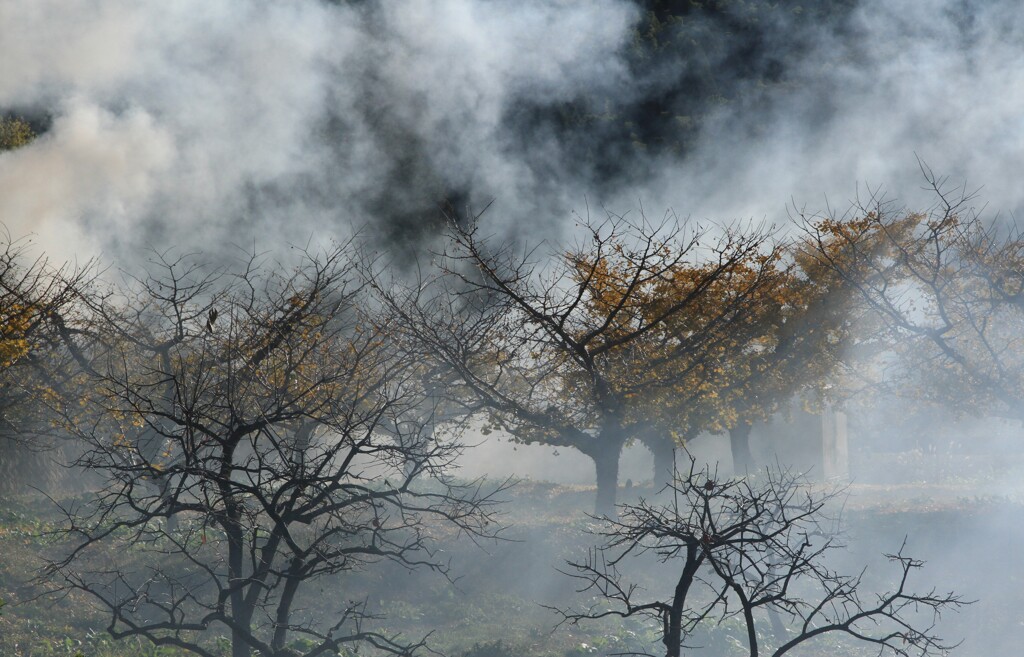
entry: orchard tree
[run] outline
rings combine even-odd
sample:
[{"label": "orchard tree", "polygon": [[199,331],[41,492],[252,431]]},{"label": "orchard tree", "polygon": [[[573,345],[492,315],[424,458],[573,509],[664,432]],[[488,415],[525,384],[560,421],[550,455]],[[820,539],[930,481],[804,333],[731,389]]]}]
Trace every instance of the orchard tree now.
[{"label": "orchard tree", "polygon": [[[829,234],[812,243],[804,239],[789,240],[764,266],[770,267],[768,275],[760,274],[756,285],[744,282],[710,288],[701,312],[713,312],[732,301],[738,290],[745,291],[744,311],[720,337],[714,368],[699,369],[699,381],[685,382],[651,411],[664,420],[658,429],[648,434],[645,441],[656,455],[656,480],[659,488],[669,482],[674,466],[666,455],[679,439],[702,433],[728,432],[735,472],[756,470],[749,443],[752,426],[756,421],[766,421],[788,407],[795,398],[807,404],[842,403],[857,390],[853,384],[865,370],[865,361],[890,345],[883,328],[865,306],[854,284],[822,264],[815,254],[825,248],[835,262],[849,263],[855,257],[846,250],[844,235],[860,229],[860,218],[834,221]],[[866,235],[860,247],[873,254],[887,251],[887,245],[879,235]],[[662,287],[658,295],[669,299],[678,292]],[[687,427],[687,434],[679,435],[679,427]],[[693,321],[693,313],[679,320]]]},{"label": "orchard tree", "polygon": [[[564,621],[572,624],[605,617],[650,617],[662,627],[661,637],[666,657],[678,657],[699,630],[737,618],[746,632],[747,654],[779,656],[828,636],[846,637],[854,642],[872,644],[882,654],[901,656],[945,655],[952,647],[934,633],[940,612],[961,607],[965,602],[954,593],[914,592],[909,579],[924,563],[905,554],[903,547],[886,557],[895,566],[894,588],[874,595],[864,591],[863,572],[849,577],[834,570],[826,563],[830,553],[842,547],[835,537],[839,519],[830,512],[839,492],[818,492],[803,477],[787,471],[766,470],[758,476],[721,481],[711,469],[697,469],[691,459],[690,468],[674,477],[671,503],[624,505],[618,520],[604,519],[596,533],[603,541],[582,559],[568,562],[568,574],[580,583],[579,591],[597,600],[586,609],[559,609]],[[660,590],[645,591],[621,573],[630,562],[646,555],[656,557]],[[764,620],[777,619],[771,632],[761,631]]]},{"label": "orchard tree", "polygon": [[[732,272],[708,285],[686,312],[667,318],[662,326],[645,336],[650,383],[638,401],[650,425],[639,437],[655,456],[655,486],[659,489],[671,482],[674,450],[688,438],[703,433],[728,432],[736,471],[754,468],[748,440],[753,422],[770,418],[795,397],[822,388],[835,370],[852,334],[854,314],[849,304],[850,292],[826,278],[800,252],[798,244],[790,243],[739,262]],[[689,281],[702,275],[698,265],[686,265],[648,287],[634,293],[647,316],[656,317],[665,307],[691,293]],[[696,332],[709,334],[705,349],[686,352],[675,351],[680,338]],[[626,379],[636,378],[627,365],[615,374]]]},{"label": "orchard tree", "polygon": [[[925,167],[924,173],[937,201],[924,212],[908,212],[878,197],[853,208],[859,219],[849,224],[857,230],[836,230],[837,222],[829,217],[809,217],[805,224],[815,248],[811,253],[819,265],[854,288],[862,302],[888,333],[890,358],[900,364],[898,380],[889,382],[894,390],[965,412],[1024,419],[1024,241],[1014,227],[1002,228],[981,218],[972,208],[973,196],[962,190],[951,191]],[[837,257],[833,244],[840,240],[844,257]]]},{"label": "orchard tree", "polygon": [[31,244],[27,241],[12,240],[9,236],[0,240],[0,441],[0,469],[5,486],[15,488],[55,476],[56,472],[47,452],[56,445],[55,438],[67,436],[54,431],[47,410],[48,404],[72,386],[75,368],[70,366],[71,358],[57,330],[57,316],[73,316],[79,311],[81,294],[88,290],[96,270],[90,262],[80,268],[52,268],[44,257],[31,255]]},{"label": "orchard tree", "polygon": [[[594,460],[597,484],[596,512],[614,514],[619,460],[623,446],[651,428],[652,409],[685,384],[709,386],[700,373],[723,364],[712,362],[725,334],[745,316],[750,291],[771,274],[776,249],[770,229],[705,228],[668,217],[660,223],[609,214],[603,221],[580,220],[578,243],[554,246],[549,254],[482,237],[478,223],[450,223],[447,248],[435,258],[441,273],[409,286],[374,275],[378,291],[417,357],[433,362],[452,379],[446,389],[449,405],[467,415],[482,417],[487,429],[507,431],[516,441],[574,448]],[[733,289],[732,296],[711,309],[707,296],[719,286]]]},{"label": "orchard tree", "polygon": [[[77,327],[67,322],[64,332],[86,375],[80,404],[59,408],[65,427],[89,446],[76,465],[96,474],[104,485],[90,500],[66,508],[69,552],[51,564],[49,573],[65,590],[85,592],[109,612],[108,632],[118,638],[135,636],[211,657],[210,634],[227,633],[233,657],[331,654],[363,644],[394,654],[411,655],[423,642],[381,630],[372,609],[345,596],[328,600],[314,593],[344,574],[382,561],[407,569],[429,568],[446,576],[449,566],[437,551],[440,536],[463,534],[475,539],[496,536],[494,496],[502,484],[485,493],[480,482],[458,484],[445,473],[461,451],[457,442],[422,435],[425,392],[413,363],[392,347],[388,322],[361,305],[361,289],[351,281],[349,248],[341,247],[323,253],[302,255],[293,270],[251,257],[238,270],[208,272],[188,257],[158,257],[149,275],[90,301],[91,314]],[[105,347],[86,351],[81,344],[88,339]]]},{"label": "orchard tree", "polygon": [[[766,356],[773,347],[771,332],[782,312],[780,299],[790,281],[789,266],[781,260],[784,250],[775,247],[738,261],[729,273],[709,283],[692,301],[685,312],[673,315],[638,341],[646,360],[618,367],[612,374],[626,386],[638,379],[636,368],[645,368],[645,384],[632,388],[633,406],[647,424],[637,438],[654,454],[656,489],[671,483],[676,448],[698,433],[723,431],[748,417],[739,409],[742,403],[755,408],[755,399],[767,399],[766,378],[774,375]],[[691,295],[693,282],[706,274],[702,265],[685,263],[648,287],[634,292],[640,311],[648,318],[659,317],[667,307]],[[697,349],[686,349],[686,343],[695,335],[703,335],[704,343]],[[602,291],[599,302],[624,293],[621,289]]]},{"label": "orchard tree", "polygon": [[[743,293],[742,311],[718,338],[713,358],[697,364],[690,377],[668,378],[671,395],[659,390],[660,399],[649,407],[653,428],[640,439],[654,452],[656,488],[671,482],[673,448],[699,433],[728,433],[735,472],[756,470],[749,443],[752,426],[756,421],[766,421],[788,407],[795,398],[812,405],[840,404],[856,392],[857,384],[875,355],[893,346],[882,326],[865,305],[850,277],[840,276],[819,261],[819,249],[860,276],[866,275],[861,254],[850,251],[845,236],[864,230],[862,217],[847,217],[828,224],[828,233],[813,241],[798,239],[789,241],[766,262],[758,263],[757,284],[751,282],[754,272],[749,262],[741,266],[737,279],[709,288],[700,305],[671,322],[700,323],[723,307],[735,303],[736,294]],[[859,243],[860,250],[878,257],[891,251],[884,237],[876,233],[865,233]],[[663,285],[653,297],[664,303],[683,292]],[[668,332],[679,333],[681,328],[669,325]]]},{"label": "orchard tree", "polygon": [[54,367],[44,367],[44,363],[60,343],[53,320],[56,315],[73,313],[75,304],[93,272],[90,264],[79,270],[52,268],[44,257],[29,254],[29,244],[6,237],[0,240],[0,388],[3,401],[4,423],[10,426],[16,424],[14,416],[9,414],[12,409],[30,401],[40,391],[33,386],[40,383],[39,377],[43,374],[55,375]]},{"label": "orchard tree", "polygon": [[[834,234],[812,245],[801,239],[788,243],[783,259],[784,269],[772,279],[772,285],[761,287],[746,334],[737,334],[747,345],[737,350],[730,366],[731,377],[720,393],[727,411],[723,428],[728,431],[735,472],[754,471],[755,467],[749,444],[752,425],[757,421],[766,421],[784,410],[795,399],[811,405],[840,404],[856,392],[856,382],[862,375],[867,360],[890,345],[877,321],[865,308],[855,286],[820,263],[812,252],[819,247],[826,249],[837,262],[848,262],[850,255],[843,251],[843,240]],[[864,242],[863,248],[876,253],[885,249],[884,242],[876,236]],[[851,230],[850,219],[836,223],[832,228],[836,234]]]}]

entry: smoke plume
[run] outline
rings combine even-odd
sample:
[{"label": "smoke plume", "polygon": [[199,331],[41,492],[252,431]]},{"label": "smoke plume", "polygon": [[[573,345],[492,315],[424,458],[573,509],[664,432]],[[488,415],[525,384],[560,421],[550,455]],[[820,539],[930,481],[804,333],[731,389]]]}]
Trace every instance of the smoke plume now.
[{"label": "smoke plume", "polygon": [[1021,15],[1013,2],[973,0],[840,2],[815,10],[796,3],[676,3],[658,0],[576,2],[456,0],[426,3],[415,0],[166,2],[16,0],[0,6],[0,112],[28,117],[47,129],[26,148],[0,154],[0,219],[14,235],[36,233],[44,248],[64,258],[104,253],[109,260],[130,259],[142,249],[179,245],[218,254],[234,243],[265,250],[347,236],[357,229],[380,242],[415,248],[436,229],[445,206],[459,213],[495,202],[484,217],[497,233],[534,239],[559,232],[584,205],[626,211],[642,202],[645,208],[725,221],[784,217],[790,202],[817,210],[827,201],[840,207],[860,188],[880,186],[907,203],[922,202],[917,157],[954,181],[981,187],[992,208],[1015,214],[1024,201],[1013,167],[1024,143]]}]

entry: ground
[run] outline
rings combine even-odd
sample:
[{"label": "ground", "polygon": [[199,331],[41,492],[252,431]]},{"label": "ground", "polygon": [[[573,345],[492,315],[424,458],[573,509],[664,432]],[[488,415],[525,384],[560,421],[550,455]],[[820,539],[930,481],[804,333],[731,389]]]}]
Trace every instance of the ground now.
[{"label": "ground", "polygon": [[[656,627],[637,619],[551,629],[557,618],[542,605],[564,605],[575,599],[572,582],[555,570],[593,538],[585,533],[594,523],[585,513],[592,503],[593,488],[523,481],[508,504],[509,541],[479,547],[461,539],[445,547],[460,578],[454,585],[427,573],[377,569],[345,580],[345,596],[363,595],[387,617],[387,626],[413,637],[432,632],[431,646],[452,657],[581,657],[644,649],[657,654]],[[897,549],[906,535],[909,552],[929,561],[919,587],[957,591],[978,602],[943,619],[942,635],[965,640],[954,654],[969,657],[1012,655],[1024,639],[1024,625],[1018,610],[1024,607],[1024,496],[1020,491],[994,487],[991,474],[968,472],[969,476],[945,477],[909,484],[852,484],[845,512],[848,548],[840,556],[848,570],[870,562],[868,584],[886,584],[876,555]],[[176,650],[159,650],[141,641],[113,642],[105,635],[105,619],[86,599],[75,596],[58,599],[40,596],[42,589],[29,581],[39,564],[39,556],[61,547],[48,533],[57,521],[48,500],[34,495],[12,495],[0,502],[0,595],[6,604],[0,611],[0,656],[20,657],[178,657]],[[690,652],[695,655],[733,655],[740,638],[738,628],[728,628],[701,638],[702,648]],[[332,596],[329,588],[312,613],[329,613]],[[644,574],[644,585],[657,589],[661,573]],[[653,491],[638,484],[622,496],[650,495]],[[806,655],[835,654],[836,646],[822,645]]]}]

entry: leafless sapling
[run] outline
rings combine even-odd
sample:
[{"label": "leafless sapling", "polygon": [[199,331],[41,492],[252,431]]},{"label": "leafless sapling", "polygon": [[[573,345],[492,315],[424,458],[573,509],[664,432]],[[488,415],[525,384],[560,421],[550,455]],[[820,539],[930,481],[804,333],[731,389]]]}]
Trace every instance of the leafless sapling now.
[{"label": "leafless sapling", "polygon": [[[604,541],[583,559],[569,562],[567,573],[582,583],[578,591],[592,596],[593,604],[585,609],[560,609],[564,622],[573,623],[610,616],[648,616],[660,623],[665,656],[678,657],[699,626],[719,626],[728,619],[738,619],[745,630],[748,654],[778,657],[823,636],[836,635],[877,646],[879,653],[900,656],[943,654],[952,647],[934,634],[939,612],[966,604],[954,593],[912,592],[909,581],[911,574],[922,567],[922,562],[904,554],[904,547],[887,556],[896,568],[894,589],[877,595],[864,591],[863,571],[854,577],[838,573],[828,565],[828,554],[839,546],[835,537],[838,518],[829,511],[840,492],[815,490],[802,476],[778,469],[768,469],[754,477],[718,481],[713,470],[697,468],[691,459],[690,468],[675,475],[670,502],[623,504],[618,520],[604,519],[597,533]],[[645,555],[655,557],[669,590],[648,594],[619,570]],[[762,625],[770,625],[774,613],[777,621],[772,632],[762,632]]]}]

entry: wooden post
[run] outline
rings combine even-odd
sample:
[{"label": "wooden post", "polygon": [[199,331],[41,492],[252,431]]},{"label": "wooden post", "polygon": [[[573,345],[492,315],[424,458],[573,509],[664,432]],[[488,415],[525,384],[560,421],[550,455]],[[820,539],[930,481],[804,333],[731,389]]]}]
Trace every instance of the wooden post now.
[{"label": "wooden post", "polygon": [[849,476],[848,443],[847,418],[844,412],[835,410],[831,405],[825,405],[821,413],[822,435],[823,474],[825,479],[832,479],[836,478],[845,479]]}]

